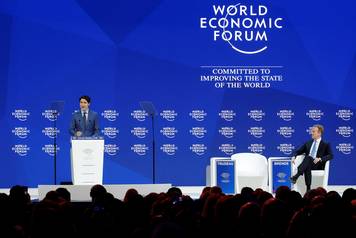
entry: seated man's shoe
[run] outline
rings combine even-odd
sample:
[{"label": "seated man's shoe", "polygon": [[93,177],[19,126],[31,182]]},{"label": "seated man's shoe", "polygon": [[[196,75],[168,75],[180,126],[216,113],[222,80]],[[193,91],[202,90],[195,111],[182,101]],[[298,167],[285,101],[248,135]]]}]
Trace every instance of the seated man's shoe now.
[{"label": "seated man's shoe", "polygon": [[295,184],[298,178],[297,176],[292,176],[291,178],[290,176],[290,181],[294,184]]}]

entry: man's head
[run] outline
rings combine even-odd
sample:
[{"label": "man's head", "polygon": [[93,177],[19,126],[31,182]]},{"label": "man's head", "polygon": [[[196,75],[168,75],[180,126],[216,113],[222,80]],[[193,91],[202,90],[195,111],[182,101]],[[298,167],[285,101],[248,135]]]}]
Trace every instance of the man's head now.
[{"label": "man's head", "polygon": [[314,125],[311,130],[311,134],[313,139],[316,140],[320,138],[321,138],[322,135],[324,131],[324,127],[322,125],[318,124],[316,125]]},{"label": "man's head", "polygon": [[91,100],[89,96],[83,95],[85,96],[81,96],[79,99],[80,105],[80,109],[83,110],[88,110],[90,103]]},{"label": "man's head", "polygon": [[104,186],[97,184],[98,185],[94,185],[91,189],[90,193],[90,197],[91,197],[93,202],[98,201],[102,201],[104,199],[105,195],[107,192]]}]

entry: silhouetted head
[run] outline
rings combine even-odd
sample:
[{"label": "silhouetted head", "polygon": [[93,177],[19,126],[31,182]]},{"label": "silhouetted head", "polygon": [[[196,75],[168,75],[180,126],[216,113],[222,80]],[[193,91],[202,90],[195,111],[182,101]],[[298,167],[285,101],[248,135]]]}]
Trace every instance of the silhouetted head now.
[{"label": "silhouetted head", "polygon": [[59,195],[60,197],[69,202],[71,201],[71,195],[69,191],[65,188],[57,188],[56,191]]},{"label": "silhouetted head", "polygon": [[345,203],[349,204],[352,200],[356,199],[356,190],[352,188],[349,188],[347,189],[343,192],[342,199]]},{"label": "silhouetted head", "polygon": [[200,195],[200,199],[203,200],[204,200],[209,196],[211,189],[211,187],[207,186],[205,187],[204,187]]},{"label": "silhouetted head", "polygon": [[286,186],[281,186],[277,188],[276,193],[276,198],[281,200],[287,202],[287,201],[289,197],[290,192],[290,188]]},{"label": "silhouetted head", "polygon": [[127,190],[125,195],[124,198],[124,202],[127,202],[133,199],[138,195],[138,191],[135,189],[132,188]]},{"label": "silhouetted head", "polygon": [[101,200],[102,201],[105,197],[105,195],[107,192],[104,186],[97,184],[99,185],[94,185],[91,189],[90,193],[90,197],[91,197],[93,202]]},{"label": "silhouetted head", "polygon": [[222,189],[221,188],[217,186],[213,186],[212,188],[211,186],[210,193],[211,194],[217,194],[221,195],[222,193]]},{"label": "silhouetted head", "polygon": [[173,201],[177,200],[178,198],[182,197],[183,194],[182,193],[181,189],[180,189],[177,187],[172,187],[168,189],[167,194],[171,199]]},{"label": "silhouetted head", "polygon": [[243,187],[241,190],[241,198],[245,200],[245,202],[255,201],[256,199],[255,194],[253,189],[249,187]]},{"label": "silhouetted head", "polygon": [[58,201],[60,198],[60,196],[58,192],[54,191],[50,191],[46,194],[45,199],[45,200],[56,201]]},{"label": "silhouetted head", "polygon": [[326,205],[335,206],[335,205],[339,205],[342,201],[342,199],[340,195],[335,191],[331,191],[327,193],[325,197],[326,199]]},{"label": "silhouetted head", "polygon": [[16,185],[15,184],[10,190],[9,198],[12,203],[21,204],[27,204],[29,201],[30,203],[30,197],[28,193],[28,188],[24,186]]}]

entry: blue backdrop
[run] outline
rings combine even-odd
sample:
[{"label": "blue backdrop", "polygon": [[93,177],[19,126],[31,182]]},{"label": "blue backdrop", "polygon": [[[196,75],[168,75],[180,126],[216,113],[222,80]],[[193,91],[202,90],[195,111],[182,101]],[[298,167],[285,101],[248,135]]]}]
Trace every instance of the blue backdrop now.
[{"label": "blue backdrop", "polygon": [[[189,0],[171,1],[61,0],[53,1],[37,0],[29,1],[1,0],[0,8],[0,187],[22,184],[30,186],[52,183],[53,166],[52,127],[50,105],[52,100],[65,100],[65,107],[58,120],[58,181],[70,181],[70,140],[68,130],[71,113],[79,107],[78,97],[85,93],[92,97],[92,109],[100,114],[101,129],[105,139],[104,183],[151,183],[151,122],[139,106],[139,100],[153,101],[158,112],[156,123],[157,157],[157,182],[179,185],[205,185],[205,168],[211,156],[229,156],[233,153],[251,151],[269,156],[289,156],[292,150],[309,139],[308,128],[316,123],[324,124],[326,131],[324,138],[331,142],[335,157],[331,164],[330,184],[356,184],[354,138],[356,98],[356,20],[355,1],[264,1],[197,1]],[[249,26],[251,22],[262,18],[273,21],[271,27]],[[238,19],[250,18],[237,28],[220,25]],[[249,33],[256,35],[257,30],[265,33],[267,38],[248,40]],[[224,12],[215,10],[217,5],[227,7],[231,4],[235,6]],[[264,88],[249,88],[249,82],[255,82]],[[265,49],[255,54],[242,53],[241,49],[249,52]],[[261,81],[264,76],[278,81]]]}]

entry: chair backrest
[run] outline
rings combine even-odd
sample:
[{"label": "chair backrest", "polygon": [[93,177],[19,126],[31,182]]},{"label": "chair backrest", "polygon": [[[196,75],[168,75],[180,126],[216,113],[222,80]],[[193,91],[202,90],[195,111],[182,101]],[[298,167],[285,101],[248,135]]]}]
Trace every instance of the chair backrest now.
[{"label": "chair backrest", "polygon": [[248,176],[252,177],[257,176],[268,176],[267,167],[267,158],[264,156],[260,154],[254,153],[238,153],[231,156],[231,159],[236,161],[237,174],[240,176]]}]

